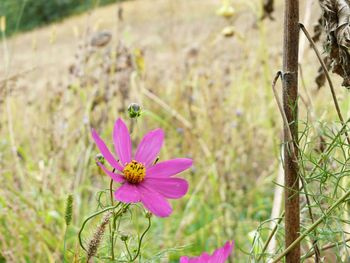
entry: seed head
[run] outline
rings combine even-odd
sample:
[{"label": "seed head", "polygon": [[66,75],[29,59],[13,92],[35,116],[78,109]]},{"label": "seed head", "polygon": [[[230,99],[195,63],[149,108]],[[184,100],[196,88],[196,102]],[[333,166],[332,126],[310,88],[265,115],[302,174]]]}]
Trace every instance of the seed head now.
[{"label": "seed head", "polygon": [[92,238],[89,243],[87,252],[88,260],[88,261],[93,257],[96,255],[97,251],[103,237],[105,230],[106,226],[109,222],[110,219],[112,215],[112,213],[110,212],[104,216],[100,224],[97,228]]},{"label": "seed head", "polygon": [[67,226],[69,226],[72,220],[73,201],[73,195],[71,194],[69,194],[66,201],[65,218],[66,227]]}]

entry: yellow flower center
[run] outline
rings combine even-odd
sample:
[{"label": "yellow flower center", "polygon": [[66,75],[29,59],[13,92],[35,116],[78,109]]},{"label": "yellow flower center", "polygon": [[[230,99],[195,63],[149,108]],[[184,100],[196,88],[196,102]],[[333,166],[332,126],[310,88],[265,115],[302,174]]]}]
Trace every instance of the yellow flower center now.
[{"label": "yellow flower center", "polygon": [[125,166],[123,172],[125,178],[129,183],[136,184],[141,182],[144,180],[146,173],[146,169],[144,165],[134,160],[133,160]]}]

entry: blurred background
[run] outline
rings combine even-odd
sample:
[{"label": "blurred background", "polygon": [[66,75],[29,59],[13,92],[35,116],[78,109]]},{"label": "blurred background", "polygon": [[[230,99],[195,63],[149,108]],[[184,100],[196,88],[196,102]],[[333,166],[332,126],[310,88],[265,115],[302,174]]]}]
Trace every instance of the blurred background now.
[{"label": "blurred background", "polygon": [[[283,1],[274,1],[274,12],[270,13],[264,4],[269,1],[169,0],[137,0],[133,1],[97,0],[1,0],[0,5],[0,27],[2,36],[0,47],[0,262],[62,262],[62,250],[65,226],[64,219],[65,200],[71,192],[74,198],[73,221],[67,235],[68,259],[79,263],[80,250],[77,240],[77,233],[84,219],[97,209],[96,194],[99,190],[108,188],[109,180],[95,164],[95,157],[98,152],[90,135],[91,126],[96,128],[108,145],[112,145],[112,132],[114,121],[120,116],[134,129],[132,135],[135,145],[148,130],[160,127],[167,133],[160,158],[189,157],[194,159],[194,167],[181,175],[190,181],[189,193],[183,199],[172,202],[174,213],[167,219],[153,218],[153,227],[147,236],[143,251],[145,262],[178,262],[180,255],[198,256],[202,251],[211,252],[228,240],[235,240],[235,246],[232,258],[236,262],[249,262],[256,230],[262,222],[280,214],[281,197],[276,184],[279,175],[282,123],[271,88],[271,83],[276,71],[281,69]],[[300,81],[301,102],[300,117],[305,121],[334,119],[335,114],[328,88],[318,89],[315,79],[318,73],[319,64],[308,44],[301,38],[300,60],[302,69]],[[302,0],[301,5],[301,19],[311,33],[320,13],[318,2]],[[334,75],[339,102],[345,116],[350,112],[346,88],[340,87],[341,80]],[[127,108],[131,102],[140,104],[144,112],[136,123],[128,119]],[[232,14],[219,9],[228,4],[235,10]],[[271,209],[277,205],[277,212]]]}]

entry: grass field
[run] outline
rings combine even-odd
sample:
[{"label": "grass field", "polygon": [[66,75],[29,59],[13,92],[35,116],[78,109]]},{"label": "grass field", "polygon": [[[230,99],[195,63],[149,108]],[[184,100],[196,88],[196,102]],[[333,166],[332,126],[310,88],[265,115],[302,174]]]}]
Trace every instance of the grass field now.
[{"label": "grass field", "polygon": [[[0,252],[7,262],[61,262],[65,228],[64,213],[67,194],[74,194],[73,221],[67,232],[67,262],[79,262],[79,255],[83,255],[78,243],[77,234],[84,219],[97,209],[96,192],[109,187],[109,180],[95,164],[95,157],[98,151],[90,135],[93,126],[111,146],[113,123],[120,116],[133,128],[132,137],[136,144],[148,130],[160,127],[166,131],[165,144],[159,158],[190,157],[195,161],[192,169],[181,174],[191,183],[188,194],[180,200],[172,201],[174,212],[168,219],[153,218],[153,225],[143,246],[143,258],[152,262],[178,262],[180,255],[198,255],[203,251],[212,251],[230,239],[236,242],[231,262],[249,262],[254,234],[260,223],[270,218],[279,168],[282,122],[271,88],[271,83],[276,71],[281,69],[282,35],[282,1],[276,1],[275,21],[259,20],[261,13],[260,1],[239,1],[234,5],[237,12],[233,23],[237,32],[233,37],[224,37],[221,32],[228,22],[215,14],[221,2],[212,0],[152,0],[123,2],[123,20],[118,19],[118,5],[111,5],[32,31],[1,40],[0,55]],[[328,88],[317,90],[314,80],[319,66],[311,49],[305,43],[302,58],[303,79],[300,91],[307,104],[300,103],[300,117],[306,122],[331,121],[336,119]],[[94,49],[89,46],[91,35],[104,29],[112,33],[112,40],[106,46]],[[345,117],[349,117],[350,107],[346,89],[340,87],[338,78],[334,76],[339,102]],[[127,118],[127,107],[132,101],[140,104],[144,110],[142,117],[135,122]],[[136,226],[143,227],[142,214],[137,212],[132,219]],[[316,21],[319,10],[315,2],[309,28]],[[129,227],[130,233],[139,230]],[[92,233],[91,228],[85,238]]]}]

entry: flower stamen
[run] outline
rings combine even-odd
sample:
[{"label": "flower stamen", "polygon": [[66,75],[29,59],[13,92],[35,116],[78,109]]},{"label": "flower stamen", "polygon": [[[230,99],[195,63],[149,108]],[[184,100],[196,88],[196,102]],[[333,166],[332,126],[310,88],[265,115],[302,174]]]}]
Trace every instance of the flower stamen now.
[{"label": "flower stamen", "polygon": [[133,184],[137,184],[143,181],[145,177],[146,173],[146,169],[144,165],[134,160],[133,159],[130,163],[126,164],[125,168],[124,166],[123,173],[125,178],[128,182]]}]

